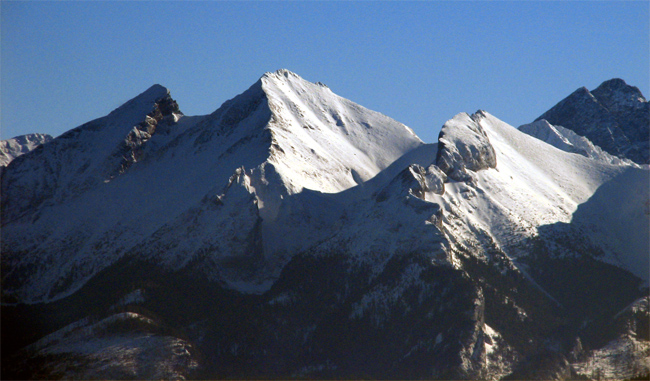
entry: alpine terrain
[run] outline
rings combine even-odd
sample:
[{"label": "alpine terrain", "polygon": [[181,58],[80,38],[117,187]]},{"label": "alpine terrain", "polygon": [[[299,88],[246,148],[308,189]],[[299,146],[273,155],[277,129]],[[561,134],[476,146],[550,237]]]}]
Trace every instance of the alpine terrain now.
[{"label": "alpine terrain", "polygon": [[584,87],[578,89],[541,116],[536,121],[545,120],[554,125],[559,125],[587,138],[606,152],[622,158],[627,158],[637,163],[644,164],[650,163],[650,144],[649,140],[650,132],[650,103],[643,96],[638,88],[627,84],[621,79],[613,79],[602,83],[598,88],[590,92]]},{"label": "alpine terrain", "polygon": [[35,133],[31,134],[23,135],[9,139],[0,141],[0,167],[5,167],[15,158],[36,148],[40,145],[50,141],[54,138],[48,134]]},{"label": "alpine terrain", "polygon": [[[645,99],[618,80],[608,81],[583,100],[561,102],[541,120],[518,130],[485,111],[458,114],[444,124],[436,144],[422,142],[408,126],[338,96],[322,83],[312,83],[285,69],[267,75],[209,115],[185,116],[167,88],[155,85],[107,115],[76,128],[12,160],[2,172],[2,378],[7,379],[226,379],[323,378],[436,379],[587,379],[648,377],[650,367],[649,282],[650,170],[639,157],[648,157],[648,117]],[[601,135],[617,144],[608,145],[592,137]]]}]

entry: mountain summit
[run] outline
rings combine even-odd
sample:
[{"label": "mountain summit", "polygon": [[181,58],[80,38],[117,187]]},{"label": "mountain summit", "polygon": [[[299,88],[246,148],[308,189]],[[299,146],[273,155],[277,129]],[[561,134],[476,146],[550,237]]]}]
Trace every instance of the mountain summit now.
[{"label": "mountain summit", "polygon": [[2,373],[11,378],[373,378],[504,379],[599,377],[628,378],[647,372],[648,330],[648,169],[630,162],[564,150],[523,133],[485,111],[458,114],[444,124],[437,143],[425,144],[405,125],[334,94],[325,84],[309,82],[288,70],[264,74],[255,84],[208,115],[185,116],[166,88],[156,85],[107,115],[76,128],[10,162],[2,175]]},{"label": "mountain summit", "polygon": [[638,88],[627,84],[621,79],[612,79],[602,83],[599,87],[591,92],[583,87],[577,90],[535,120],[543,119],[554,125],[565,127],[588,139],[608,153],[623,158],[627,158],[637,163],[644,164],[650,163],[650,104],[643,96]]},{"label": "mountain summit", "polygon": [[[265,75],[244,93],[227,102],[212,114],[200,117],[184,117],[166,88],[155,85],[106,116],[72,130],[10,167],[3,179],[2,219],[5,226],[3,243],[12,248],[6,252],[31,252],[34,257],[22,256],[14,258],[32,270],[32,281],[43,276],[43,281],[24,284],[19,292],[36,292],[26,299],[31,301],[55,299],[82,285],[89,276],[116,261],[141,240],[170,225],[185,222],[173,220],[176,216],[191,213],[204,202],[230,189],[232,176],[242,177],[242,184],[254,203],[241,208],[254,208],[250,229],[264,221],[265,231],[271,229],[284,198],[306,189],[326,193],[340,192],[369,180],[400,157],[424,144],[409,128],[400,123],[333,94],[329,88],[308,82],[285,69]],[[36,259],[43,255],[65,259],[66,266],[50,266]],[[184,250],[174,255],[165,255],[167,261],[177,263],[173,258],[187,262],[192,256]],[[9,294],[15,273],[13,269],[5,274],[4,292]],[[208,243],[193,242],[190,251],[195,253]],[[266,250],[272,250],[278,238],[267,238]],[[138,213],[121,213],[116,204]],[[66,242],[65,246],[52,251],[55,242]],[[78,271],[77,263],[94,263]],[[216,239],[206,230],[205,239]],[[78,215],[79,207],[89,212]],[[111,233],[118,224],[120,231]],[[65,286],[57,286],[65,278]],[[89,225],[94,231],[86,233]]]}]

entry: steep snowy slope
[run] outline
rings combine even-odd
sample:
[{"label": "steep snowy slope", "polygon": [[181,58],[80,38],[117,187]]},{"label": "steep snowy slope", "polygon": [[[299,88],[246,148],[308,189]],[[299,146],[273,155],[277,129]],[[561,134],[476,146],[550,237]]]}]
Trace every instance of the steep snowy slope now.
[{"label": "steep snowy slope", "polygon": [[524,125],[517,127],[520,131],[537,138],[555,147],[567,152],[575,153],[597,160],[616,165],[624,165],[639,166],[631,160],[612,155],[604,151],[599,147],[595,145],[588,139],[582,136],[578,135],[574,132],[561,126],[554,126],[542,119],[529,124]]},{"label": "steep snowy slope", "polygon": [[485,132],[496,154],[496,166],[482,171],[474,172],[470,181],[450,183],[448,189],[448,203],[459,205],[469,225],[480,224],[487,231],[491,231],[500,241],[507,242],[518,233],[503,227],[509,225],[514,229],[531,229],[544,224],[562,221],[569,221],[578,204],[586,201],[597,188],[622,170],[617,167],[602,164],[581,156],[568,154],[529,136],[502,122],[485,112],[481,111],[471,116],[461,113],[450,122],[459,122],[477,126]]},{"label": "steep snowy slope", "polygon": [[[156,119],[163,119],[158,102],[173,102],[168,96],[168,90],[161,86],[155,85],[103,118],[96,119],[72,130],[58,137],[52,142],[15,160],[3,176],[2,186],[3,196],[2,203],[3,225],[27,215],[31,217],[42,203],[60,204],[66,200],[109,180],[125,170],[136,158],[138,147],[154,133],[157,120],[151,117],[158,113]],[[175,110],[169,110],[166,114],[172,116]]]},{"label": "steep snowy slope", "polygon": [[269,124],[274,140],[281,149],[274,151],[271,160],[282,177],[287,179],[290,194],[298,192],[304,188],[329,193],[341,191],[368,180],[401,156],[422,144],[421,140],[407,127],[381,114],[369,110],[334,94],[324,84],[313,84],[303,80],[295,74],[285,70],[266,75],[262,82],[275,117]]},{"label": "steep snowy slope", "polygon": [[[584,224],[588,221],[589,228],[581,233],[586,237],[593,237],[606,252],[602,259],[626,269],[648,282],[648,268],[647,257],[649,217],[647,211],[649,171],[638,169],[637,165],[620,162],[616,165],[561,151],[521,132],[483,111],[469,117],[462,114],[455,117],[451,122],[456,124],[461,119],[465,124],[476,125],[484,131],[496,153],[496,168],[475,172],[469,181],[446,184],[446,193],[442,196],[432,196],[432,200],[439,200],[444,210],[458,210],[453,214],[463,222],[458,227],[486,232],[513,258],[527,254],[528,247],[519,248],[519,244],[531,237],[539,236],[538,228],[547,225],[561,223]],[[472,232],[459,232],[455,236],[473,237]],[[449,121],[443,128],[443,133],[450,125]]]},{"label": "steep snowy slope", "polygon": [[6,166],[17,157],[34,149],[40,145],[50,141],[54,138],[47,134],[34,133],[15,137],[14,138],[0,141],[0,166]]},{"label": "steep snowy slope", "polygon": [[[349,320],[380,328],[404,307],[408,312],[412,305],[404,302],[415,294],[435,305],[445,305],[444,297],[431,295],[423,278],[430,269],[457,269],[481,285],[481,294],[466,297],[482,308],[475,320],[453,337],[441,331],[432,332],[442,340],[457,340],[465,344],[455,353],[463,364],[455,377],[482,377],[497,378],[514,371],[520,379],[532,377],[528,370],[515,370],[517,356],[539,355],[543,347],[539,342],[533,350],[525,342],[538,340],[532,332],[542,329],[554,330],[551,316],[563,313],[548,311],[557,308],[577,315],[576,326],[589,319],[609,319],[624,305],[641,293],[634,285],[638,278],[647,281],[647,227],[650,222],[647,210],[649,172],[630,165],[613,165],[562,151],[528,135],[482,111],[472,115],[460,114],[444,125],[438,147],[452,153],[433,154],[438,165],[407,167],[390,181],[378,181],[372,196],[364,199],[350,196],[356,192],[362,193],[362,186],[334,195],[302,194],[293,199],[297,205],[320,204],[324,209],[306,219],[320,227],[325,220],[344,227],[308,251],[317,258],[328,258],[334,253],[344,253],[345,266],[365,274],[371,286],[362,296],[350,297]],[[569,303],[566,288],[575,289],[576,294],[598,290],[603,283],[589,274],[603,266],[598,263],[614,264],[599,276],[619,276],[620,294],[601,295],[593,300]],[[424,335],[412,342],[413,354],[431,351],[431,339]],[[300,297],[293,291],[274,294],[277,301],[293,306]],[[530,273],[532,269],[549,273],[564,271],[568,279],[561,281]],[[505,338],[496,348],[480,340],[486,333]],[[545,258],[553,258],[551,265],[534,256],[539,241],[546,245]],[[455,274],[437,275],[443,284],[459,284]],[[585,239],[601,249],[597,256],[579,245]],[[566,359],[555,350],[559,363],[567,365],[562,372],[570,378],[571,370]],[[561,235],[548,234],[557,225],[572,227]],[[568,340],[547,332],[541,341]],[[360,199],[345,209],[342,199]],[[582,267],[574,267],[574,256],[586,261]],[[343,210],[338,219],[332,217],[332,209]],[[601,214],[607,218],[584,217],[586,213]],[[565,238],[576,244],[568,248],[562,246]],[[338,291],[346,296],[348,288],[344,283]],[[626,240],[612,239],[627,231]],[[310,234],[310,229],[304,228],[297,235]],[[299,213],[293,218],[304,221],[305,215]],[[585,313],[587,307],[600,312]],[[443,317],[448,311],[441,307],[440,313]],[[587,227],[584,221],[596,221]]]},{"label": "steep snowy slope", "polygon": [[[377,252],[390,256],[397,250],[415,250],[434,253],[440,253],[440,240],[435,233],[418,230],[430,224],[429,231],[437,224],[451,242],[482,252],[492,243],[503,249],[512,260],[528,254],[528,240],[540,236],[539,227],[560,223],[585,220],[586,206],[578,211],[580,205],[588,202],[589,210],[610,216],[583,234],[593,234],[610,243],[607,259],[647,280],[647,275],[638,270],[647,267],[638,262],[646,255],[648,215],[640,212],[647,209],[648,189],[643,186],[649,172],[635,165],[613,165],[578,155],[567,153],[519,131],[482,110],[474,115],[460,114],[442,126],[441,139],[445,148],[452,147],[455,157],[452,161],[438,150],[436,164],[447,172],[447,176],[435,165],[426,170],[416,167],[406,170],[387,185],[375,186],[375,197],[353,204],[356,209],[370,208],[368,212],[355,212],[360,219],[352,219],[355,214],[345,211],[350,226],[325,244],[329,246],[349,245],[349,251],[364,261],[373,261]],[[329,198],[333,205],[363,189],[358,187],[338,196],[336,202]],[[389,197],[399,201],[384,204],[392,210],[378,212],[377,205]],[[607,196],[591,197],[604,185],[621,191],[607,191]],[[613,239],[615,235],[623,233],[627,228],[636,235],[626,240]],[[612,231],[612,221],[620,221],[622,228]],[[467,138],[472,133],[483,136],[483,140]],[[626,196],[622,189],[635,193],[634,197]],[[614,242],[624,242],[628,244],[614,248]],[[612,199],[618,199],[617,208],[611,206]],[[630,210],[640,211],[631,219]],[[462,175],[456,167],[464,168]],[[426,166],[426,162],[415,163]],[[449,260],[456,265],[452,256]]]}]

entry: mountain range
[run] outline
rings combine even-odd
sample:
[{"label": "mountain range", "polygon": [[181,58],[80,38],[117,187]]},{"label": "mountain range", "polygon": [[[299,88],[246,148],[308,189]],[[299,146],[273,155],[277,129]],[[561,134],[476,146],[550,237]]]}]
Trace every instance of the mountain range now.
[{"label": "mountain range", "polygon": [[185,116],[167,88],[156,84],[106,116],[79,126],[12,159],[2,170],[2,371],[5,378],[41,379],[68,378],[266,378],[511,379],[626,378],[647,376],[650,366],[648,294],[650,209],[648,153],[648,101],[621,80],[607,81],[594,92],[569,96],[532,124],[514,128],[485,111],[458,114],[443,125],[437,143],[423,143],[408,126],[334,94],[325,84],[309,82],[288,70],[264,74],[259,81],[209,115]]}]

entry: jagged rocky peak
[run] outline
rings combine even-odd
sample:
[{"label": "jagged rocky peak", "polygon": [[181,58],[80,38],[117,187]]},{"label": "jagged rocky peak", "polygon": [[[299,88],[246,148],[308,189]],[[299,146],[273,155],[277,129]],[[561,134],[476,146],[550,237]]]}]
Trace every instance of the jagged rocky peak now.
[{"label": "jagged rocky peak", "polygon": [[444,124],[438,138],[439,147],[437,152],[436,165],[450,178],[459,181],[466,181],[471,179],[471,175],[468,170],[474,172],[485,169],[497,167],[496,154],[480,122],[485,116],[481,110],[474,114],[460,113]]},{"label": "jagged rocky peak", "polygon": [[608,132],[599,139],[604,144],[607,137],[606,147],[612,146],[614,143],[612,136],[614,130],[618,128],[612,117],[603,106],[599,104],[597,99],[584,86],[575,91],[541,116],[534,121],[544,119],[554,125],[561,125],[572,130],[580,135],[584,136],[588,133],[593,134],[591,130],[598,126],[591,126],[588,121],[599,121],[601,125],[601,130]]},{"label": "jagged rocky peak", "polygon": [[142,159],[143,155],[142,147],[155,133],[166,134],[170,133],[170,127],[176,123],[183,115],[177,103],[171,96],[169,90],[162,86],[155,84],[133,100],[141,100],[148,104],[153,98],[153,103],[150,110],[144,117],[144,119],[134,126],[121,143],[115,149],[111,156],[121,159],[116,171],[116,166],[111,163],[108,166],[105,177],[112,178],[119,174],[123,173],[132,165],[136,162]]},{"label": "jagged rocky peak", "polygon": [[147,92],[152,89],[156,89],[159,93],[159,88],[167,90],[164,96],[155,99],[152,110],[146,115],[145,120],[138,124],[137,128],[144,132],[145,131],[151,136],[156,130],[157,125],[164,120],[169,124],[177,122],[179,118],[183,115],[176,101],[171,96],[169,90],[159,85],[153,85]]},{"label": "jagged rocky peak", "polygon": [[146,90],[123,104],[111,112],[108,116],[114,116],[137,113],[144,111],[146,113],[151,112],[155,103],[170,96],[170,90],[160,84],[154,84]]},{"label": "jagged rocky peak", "polygon": [[[636,341],[620,341],[640,356],[647,352],[647,303],[616,313],[642,296],[636,277],[625,269],[637,266],[647,235],[630,234],[647,227],[647,169],[612,166],[560,151],[526,135],[486,113],[460,114],[443,125],[438,144],[424,144],[404,125],[343,98],[284,69],[261,77],[250,89],[207,116],[182,117],[165,135],[161,129],[181,113],[164,87],[156,85],[108,116],[91,122],[11,163],[2,177],[2,252],[3,344],[2,371],[7,379],[62,378],[168,377],[173,378],[342,378],[475,379],[571,378],[569,355],[577,362],[582,351],[598,349],[593,342],[619,339],[601,334],[612,319],[625,328],[636,324]],[[125,344],[136,357],[114,352]],[[615,235],[633,243],[626,245],[607,238]],[[137,373],[124,365],[139,361]],[[556,137],[569,136],[557,126]],[[581,376],[592,374],[587,362]],[[616,246],[610,250],[600,236]],[[601,354],[591,356],[599,366]]]},{"label": "jagged rocky peak", "polygon": [[142,93],[128,101],[105,116],[91,121],[70,130],[30,153],[17,158],[3,173],[1,184],[3,193],[2,204],[2,216],[5,221],[35,213],[38,206],[48,202],[58,203],[76,196],[125,172],[132,164],[141,159],[143,154],[142,147],[154,133],[164,132],[182,116],[177,104],[171,97],[168,89],[160,85],[153,85]]},{"label": "jagged rocky peak", "polygon": [[650,104],[644,97],[638,88],[627,84],[621,79],[616,78],[604,82],[597,88],[590,92],[585,86],[578,89],[539,117],[536,121],[544,119],[553,125],[567,128],[579,135],[585,137],[608,153],[623,158],[627,158],[637,163],[650,163],[650,148],[649,144],[650,126]]}]

